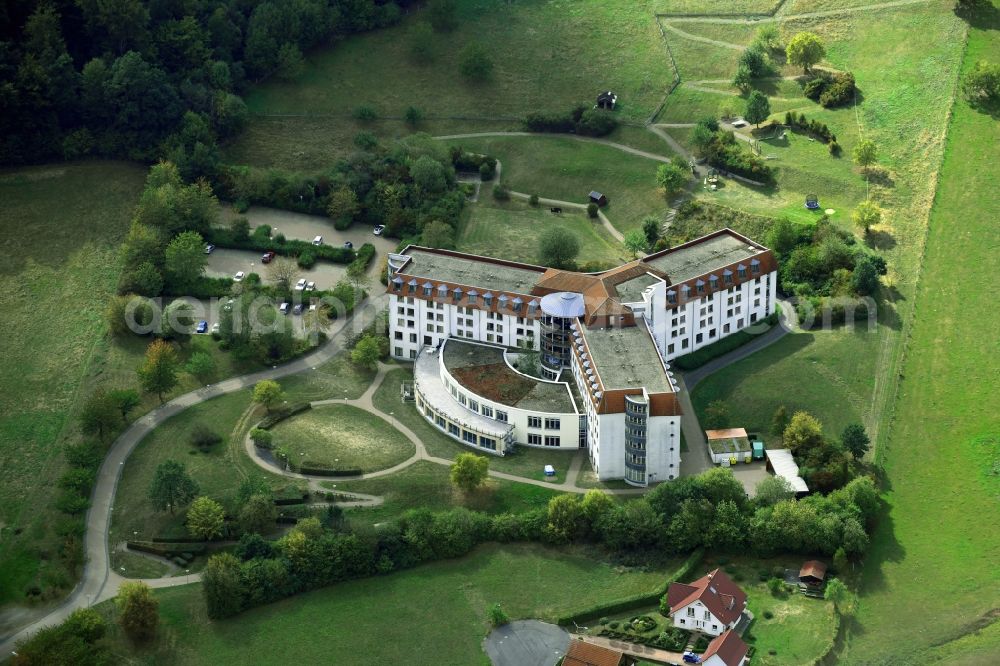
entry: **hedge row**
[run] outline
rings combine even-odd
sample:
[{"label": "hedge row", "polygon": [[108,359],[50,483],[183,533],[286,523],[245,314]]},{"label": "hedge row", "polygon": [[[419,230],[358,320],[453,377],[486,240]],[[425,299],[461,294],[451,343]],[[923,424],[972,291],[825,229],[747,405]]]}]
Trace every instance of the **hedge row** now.
[{"label": "hedge row", "polygon": [[[736,349],[750,342],[763,332],[756,334],[751,334],[744,330],[740,330],[734,334],[719,340],[703,348],[689,354],[675,358],[671,364],[682,370],[689,371],[700,367],[712,360]],[[778,323],[779,317],[778,313],[773,313],[760,322],[767,325],[769,329]]]},{"label": "hedge row", "polygon": [[450,152],[452,163],[456,171],[465,172],[475,172],[479,174],[483,180],[490,180],[495,176],[497,163],[497,158],[488,155],[465,152],[461,147],[451,147]]},{"label": "hedge row", "polygon": [[657,605],[671,583],[688,578],[694,568],[700,564],[704,555],[704,549],[698,549],[692,553],[678,569],[656,590],[650,593],[638,594],[612,603],[596,604],[570,615],[562,616],[557,619],[556,623],[561,626],[573,624],[583,624],[601,617],[618,614],[638,608]]},{"label": "hedge row", "polygon": [[604,136],[611,133],[618,126],[618,121],[610,112],[578,105],[566,113],[532,113],[527,115],[523,122],[525,129],[532,132],[573,133],[585,136]]},{"label": "hedge row", "polygon": [[317,259],[323,259],[334,263],[347,264],[355,260],[356,254],[354,250],[342,247],[334,247],[326,244],[314,245],[308,241],[282,239],[281,235],[269,237],[259,233],[255,233],[244,236],[236,233],[229,228],[212,227],[204,235],[205,241],[219,247],[260,252],[274,251],[277,255],[298,257],[304,253],[310,254]]},{"label": "hedge row", "polygon": [[273,412],[267,415],[258,423],[256,427],[267,430],[278,423],[292,416],[311,409],[311,404],[307,402],[302,403],[294,403],[288,407]]},{"label": "hedge row", "polygon": [[191,297],[199,299],[205,299],[216,298],[231,295],[233,280],[227,277],[216,277],[200,276],[193,284],[182,289],[175,289],[169,282],[165,284],[161,295],[167,297]]},{"label": "hedge row", "polygon": [[321,463],[306,460],[294,470],[299,473],[308,475],[334,477],[357,476],[363,474],[363,470],[359,469],[346,468],[342,469],[334,469],[326,467]]},{"label": "hedge row", "polygon": [[189,542],[167,543],[148,541],[128,541],[126,545],[128,549],[170,558],[184,554],[193,554],[191,555],[203,554],[206,550],[206,544],[197,542]]}]

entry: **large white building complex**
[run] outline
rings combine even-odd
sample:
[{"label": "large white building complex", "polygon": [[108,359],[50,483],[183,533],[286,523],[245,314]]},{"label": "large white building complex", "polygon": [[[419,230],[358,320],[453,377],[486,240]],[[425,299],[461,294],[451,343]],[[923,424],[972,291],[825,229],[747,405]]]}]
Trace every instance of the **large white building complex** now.
[{"label": "large white building complex", "polygon": [[[775,310],[776,262],[771,251],[743,236],[726,229],[602,273],[585,274],[412,245],[389,257],[390,343],[393,357],[414,362],[416,405],[425,418],[458,441],[501,456],[518,446],[563,449],[586,448],[600,480],[621,479],[638,486],[677,478],[680,467],[680,409],[669,361],[719,340],[768,316]],[[513,362],[526,348],[540,353],[540,378],[516,370]]]}]

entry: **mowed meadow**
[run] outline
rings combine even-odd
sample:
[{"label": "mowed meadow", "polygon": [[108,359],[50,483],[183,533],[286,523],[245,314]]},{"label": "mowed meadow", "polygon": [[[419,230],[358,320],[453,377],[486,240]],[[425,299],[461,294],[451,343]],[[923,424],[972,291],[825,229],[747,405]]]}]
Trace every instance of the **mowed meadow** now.
[{"label": "mowed meadow", "polygon": [[55,511],[53,487],[64,466],[61,447],[77,428],[73,418],[87,394],[80,387],[105,333],[104,311],[108,297],[113,293],[119,272],[118,247],[125,235],[146,172],[141,166],[112,162],[89,162],[0,171],[0,236],[3,250],[0,254],[0,337],[3,341],[3,361],[0,368],[0,514],[0,604],[23,600],[26,587],[34,582],[68,590],[75,582],[57,562],[61,545],[53,530],[59,514]]}]

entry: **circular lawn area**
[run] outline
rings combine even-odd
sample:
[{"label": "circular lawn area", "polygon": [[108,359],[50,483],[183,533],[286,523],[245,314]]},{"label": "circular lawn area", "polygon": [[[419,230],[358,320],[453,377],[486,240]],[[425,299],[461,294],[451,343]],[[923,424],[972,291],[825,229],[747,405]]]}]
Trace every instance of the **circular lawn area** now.
[{"label": "circular lawn area", "polygon": [[286,448],[295,468],[303,464],[340,470],[354,469],[369,472],[385,469],[407,460],[415,453],[415,446],[401,433],[380,418],[361,409],[346,405],[328,405],[311,409],[283,421],[273,427],[274,447]]}]

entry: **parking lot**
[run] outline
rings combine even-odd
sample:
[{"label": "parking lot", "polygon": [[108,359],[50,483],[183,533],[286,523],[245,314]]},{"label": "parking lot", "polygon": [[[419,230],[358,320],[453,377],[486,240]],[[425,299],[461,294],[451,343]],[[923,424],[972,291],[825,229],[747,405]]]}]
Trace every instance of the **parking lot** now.
[{"label": "parking lot", "polygon": [[[208,263],[205,274],[212,277],[233,277],[237,271],[242,271],[247,274],[254,272],[259,274],[264,282],[269,282],[268,265],[261,262],[261,254],[256,252],[217,248],[208,257]],[[317,289],[323,290],[332,288],[346,274],[346,264],[335,264],[327,262],[318,261],[312,269],[298,269],[299,277],[307,280],[316,282]]]}]

